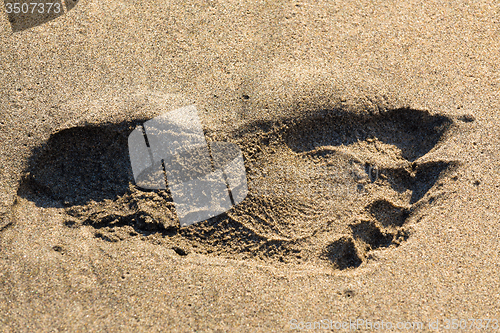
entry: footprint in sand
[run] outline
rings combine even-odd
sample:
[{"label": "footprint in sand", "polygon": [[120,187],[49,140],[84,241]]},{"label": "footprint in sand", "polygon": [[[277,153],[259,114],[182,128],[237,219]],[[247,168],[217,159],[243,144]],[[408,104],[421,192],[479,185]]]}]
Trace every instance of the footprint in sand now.
[{"label": "footprint in sand", "polygon": [[358,267],[370,256],[370,252],[378,248],[397,246],[409,237],[407,224],[419,212],[433,204],[436,184],[444,177],[449,177],[460,163],[453,161],[421,159],[442,143],[456,122],[447,117],[410,109],[398,109],[374,115],[360,115],[340,111],[322,112],[315,117],[288,119],[272,122],[255,122],[228,134],[206,133],[215,140],[236,142],[243,152],[247,174],[249,194],[243,202],[226,213],[185,228],[179,228],[170,192],[162,190],[145,191],[134,186],[127,148],[127,138],[136,125],[146,120],[140,118],[136,122],[69,128],[53,134],[43,146],[34,151],[18,193],[40,205],[62,207],[67,217],[66,226],[74,228],[84,225],[95,227],[95,237],[112,242],[130,238],[140,238],[158,243],[186,254],[195,252],[239,259],[256,258],[267,261],[327,263],[338,269]]}]

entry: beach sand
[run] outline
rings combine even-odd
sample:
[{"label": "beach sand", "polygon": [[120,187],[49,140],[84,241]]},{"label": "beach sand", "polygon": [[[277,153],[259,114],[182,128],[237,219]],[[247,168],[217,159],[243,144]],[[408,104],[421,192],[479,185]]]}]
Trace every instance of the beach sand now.
[{"label": "beach sand", "polygon": [[[403,331],[437,332],[454,323],[474,329],[491,319],[487,332],[500,327],[499,240],[500,137],[499,88],[500,11],[494,2],[310,1],[291,2],[191,1],[145,2],[81,0],[72,10],[48,23],[14,33],[5,14],[0,21],[0,332],[102,331],[109,332],[275,332],[311,328],[350,331],[356,321],[358,331]],[[133,183],[126,139],[136,125],[170,110],[195,104],[208,141],[235,142],[243,152],[249,192],[245,200],[220,216],[180,229],[170,193],[162,190],[144,191]]]}]

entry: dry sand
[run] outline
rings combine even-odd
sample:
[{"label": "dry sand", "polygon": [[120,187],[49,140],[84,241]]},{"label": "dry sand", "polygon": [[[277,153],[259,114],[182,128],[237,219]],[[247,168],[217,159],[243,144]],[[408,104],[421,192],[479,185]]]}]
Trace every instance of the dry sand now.
[{"label": "dry sand", "polygon": [[[225,1],[81,1],[69,13],[45,24],[13,34],[5,13],[0,20],[0,177],[0,332],[98,331],[109,332],[286,332],[324,319],[323,326],[358,320],[391,322],[394,328],[382,331],[409,331],[396,328],[397,323],[423,323],[422,332],[445,331],[446,319],[467,320],[467,328],[480,323],[469,319],[493,319],[487,331],[495,331],[495,320],[500,321],[499,170],[500,155],[499,90],[500,10],[496,2],[305,1],[284,3]],[[225,214],[185,228],[179,228],[171,198],[166,191],[144,191],[133,185],[127,148],[127,137],[137,124],[177,107],[196,104],[208,140],[235,142],[243,152],[249,188],[248,198]],[[364,325],[358,331],[372,331]]]}]

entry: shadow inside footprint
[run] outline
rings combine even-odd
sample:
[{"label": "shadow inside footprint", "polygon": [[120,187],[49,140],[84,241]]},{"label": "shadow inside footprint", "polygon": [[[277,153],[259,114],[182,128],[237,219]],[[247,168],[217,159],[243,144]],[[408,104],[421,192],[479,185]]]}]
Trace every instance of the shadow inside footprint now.
[{"label": "shadow inside footprint", "polygon": [[410,200],[410,205],[420,200],[434,185],[443,174],[451,171],[457,167],[457,164],[453,162],[437,161],[430,162],[421,164],[417,167],[415,177],[413,189],[412,196]]},{"label": "shadow inside footprint", "polygon": [[387,227],[399,227],[403,225],[410,214],[409,210],[402,207],[398,207],[386,200],[382,199],[374,202],[369,206],[369,212],[382,226]]},{"label": "shadow inside footprint", "polygon": [[429,152],[439,141],[452,122],[449,118],[439,115],[432,115],[426,111],[410,109],[396,109],[374,116],[350,115],[333,115],[315,118],[309,118],[299,121],[289,129],[285,136],[286,143],[293,151],[298,152],[310,151],[319,146],[330,146],[349,145],[361,141],[366,141],[376,138],[383,143],[396,146],[401,152],[401,156],[408,161],[413,161]]},{"label": "shadow inside footprint", "polygon": [[333,242],[327,246],[324,256],[331,261],[336,268],[343,270],[343,269],[359,267],[362,263],[362,260],[358,254],[356,247],[352,238],[348,237],[343,237]]},{"label": "shadow inside footprint", "polygon": [[34,151],[28,163],[28,175],[25,179],[20,189],[28,187],[35,188],[38,193],[42,192],[55,200],[62,201],[67,205],[80,205],[93,201],[113,200],[122,195],[129,189],[129,183],[134,182],[129,157],[127,139],[129,134],[141,120],[133,123],[107,124],[99,126],[92,126],[76,127],[62,130],[52,135],[45,145]]},{"label": "shadow inside footprint", "polygon": [[382,174],[386,175],[391,188],[396,191],[401,193],[409,189],[412,193],[409,203],[413,204],[422,199],[425,195],[435,184],[440,178],[444,174],[454,170],[458,164],[452,161],[433,161],[420,164],[413,163],[414,171],[409,171],[404,168],[389,168],[382,170]]},{"label": "shadow inside footprint", "polygon": [[353,232],[353,236],[355,239],[359,239],[370,246],[372,250],[381,247],[387,247],[391,245],[394,237],[390,234],[383,233],[378,226],[374,223],[370,221],[361,221],[360,223],[354,224],[350,226]]}]

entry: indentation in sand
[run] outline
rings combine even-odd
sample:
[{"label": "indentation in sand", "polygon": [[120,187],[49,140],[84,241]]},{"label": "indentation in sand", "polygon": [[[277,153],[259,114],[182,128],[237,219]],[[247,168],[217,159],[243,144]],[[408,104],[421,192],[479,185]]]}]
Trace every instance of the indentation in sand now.
[{"label": "indentation in sand", "polygon": [[34,152],[18,192],[40,205],[56,206],[63,204],[68,227],[93,226],[96,238],[112,242],[138,237],[174,249],[181,257],[193,252],[239,259],[259,258],[266,261],[328,263],[339,269],[359,267],[375,249],[396,247],[409,237],[407,222],[433,202],[429,198],[439,180],[449,176],[460,163],[453,161],[420,159],[441,144],[454,122],[450,118],[413,109],[396,109],[374,115],[362,115],[336,110],[321,112],[316,116],[278,120],[274,122],[255,122],[228,134],[206,133],[219,141],[235,142],[242,149],[247,173],[249,194],[243,202],[226,213],[185,228],[179,228],[171,195],[165,190],[145,191],[134,186],[127,150],[127,136],[143,118],[136,121],[69,128],[53,134],[45,145]]}]

